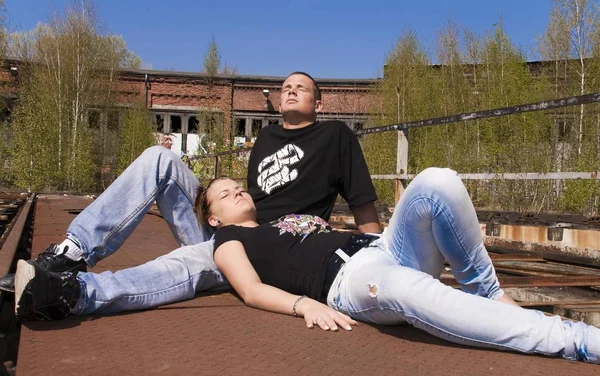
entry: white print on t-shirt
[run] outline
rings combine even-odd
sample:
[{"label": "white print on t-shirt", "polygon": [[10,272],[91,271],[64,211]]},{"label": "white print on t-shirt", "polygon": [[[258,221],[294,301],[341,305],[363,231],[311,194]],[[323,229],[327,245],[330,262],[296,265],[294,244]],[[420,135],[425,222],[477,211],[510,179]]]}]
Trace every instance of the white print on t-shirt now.
[{"label": "white print on t-shirt", "polygon": [[304,157],[304,152],[297,146],[289,143],[273,154],[264,158],[258,167],[258,174],[257,183],[265,193],[269,194],[276,188],[284,185],[296,179],[298,175],[297,169],[290,170],[290,166],[300,161]]}]

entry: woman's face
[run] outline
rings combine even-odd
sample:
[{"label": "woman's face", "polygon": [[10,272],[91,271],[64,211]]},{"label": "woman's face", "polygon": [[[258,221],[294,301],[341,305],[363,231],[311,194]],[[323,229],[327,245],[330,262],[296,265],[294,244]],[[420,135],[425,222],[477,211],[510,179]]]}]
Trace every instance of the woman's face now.
[{"label": "woman's face", "polygon": [[210,205],[210,215],[208,219],[210,226],[217,227],[220,225],[239,224],[245,221],[256,219],[256,209],[251,196],[247,193],[243,187],[233,180],[227,178],[216,181],[212,184],[206,193],[208,201]]}]

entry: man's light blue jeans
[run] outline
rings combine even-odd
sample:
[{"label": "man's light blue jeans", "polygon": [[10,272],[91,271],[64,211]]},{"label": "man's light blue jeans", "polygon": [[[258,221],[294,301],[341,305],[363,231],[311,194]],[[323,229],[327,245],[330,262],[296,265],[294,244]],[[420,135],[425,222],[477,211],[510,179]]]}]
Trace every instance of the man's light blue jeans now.
[{"label": "man's light blue jeans", "polygon": [[143,309],[192,298],[199,291],[225,286],[226,282],[213,261],[213,243],[210,232],[199,225],[194,209],[194,205],[199,183],[193,174],[173,152],[161,146],[156,146],[148,149],[126,169],[104,193],[76,217],[67,230],[67,235],[81,245],[84,260],[92,267],[99,261],[117,251],[140,222],[155,200],[163,217],[167,222],[175,238],[182,247],[157,259],[136,267],[114,272],[107,271],[100,274],[90,273],[79,273],[78,278],[82,283],[83,294],[72,314],[89,314],[100,310],[104,313]]},{"label": "man's light blue jeans", "polygon": [[[356,254],[342,267],[329,292],[327,302],[332,307],[362,321],[391,325],[407,322],[438,337],[461,344],[549,355],[600,363],[600,329],[579,322],[563,321],[558,317],[548,317],[538,311],[524,309],[495,301],[504,295],[484,245],[475,211],[467,192],[456,172],[448,169],[430,168],[420,173],[408,186],[397,206],[389,225],[382,237]],[[452,272],[461,286],[462,292],[447,286],[438,281],[446,258]]]}]

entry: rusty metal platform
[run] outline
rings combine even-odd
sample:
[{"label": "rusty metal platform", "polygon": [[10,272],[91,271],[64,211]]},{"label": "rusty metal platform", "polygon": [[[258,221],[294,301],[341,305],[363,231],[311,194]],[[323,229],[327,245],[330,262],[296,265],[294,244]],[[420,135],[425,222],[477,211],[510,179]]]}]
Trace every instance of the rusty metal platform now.
[{"label": "rusty metal platform", "polygon": [[[144,311],[105,316],[73,317],[57,322],[30,322],[22,325],[17,371],[17,375],[127,375],[150,374],[179,375],[263,375],[280,374],[303,375],[363,375],[367,374],[454,375],[596,375],[600,373],[600,366],[549,358],[458,346],[438,339],[409,326],[384,327],[362,324],[351,332],[332,333],[306,329],[301,319],[261,311],[244,306],[234,295],[227,293],[203,294],[191,300]],[[93,271],[114,270],[137,265],[167,252],[177,246],[161,217],[149,214],[119,252],[101,262]],[[92,201],[87,198],[40,195],[37,202],[33,243],[34,254],[43,250],[49,243],[61,241],[68,225],[76,213]]]}]

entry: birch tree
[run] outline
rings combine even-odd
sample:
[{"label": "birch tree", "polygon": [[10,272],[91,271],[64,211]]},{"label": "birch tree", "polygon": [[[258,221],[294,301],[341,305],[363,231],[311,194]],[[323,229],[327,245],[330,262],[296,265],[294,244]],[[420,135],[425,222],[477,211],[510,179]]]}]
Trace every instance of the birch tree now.
[{"label": "birch tree", "polygon": [[[566,26],[570,40],[570,55],[577,60],[577,68],[576,72],[579,79],[577,94],[582,95],[587,92],[588,80],[588,72],[587,59],[591,56],[593,48],[592,41],[593,41],[592,34],[598,25],[598,15],[597,4],[588,0],[554,0],[554,16],[557,21]],[[584,123],[585,105],[579,106],[579,112],[576,149],[578,157],[582,154],[583,141]]]},{"label": "birch tree", "polygon": [[[95,130],[102,121],[102,116],[92,116],[108,106],[115,97],[116,67],[122,62],[123,50],[115,47],[114,38],[101,33],[95,9],[87,2],[75,2],[63,15],[57,14],[51,17],[48,24],[41,24],[31,33],[24,33],[11,48],[22,52],[25,59],[21,91],[12,127],[16,145],[13,151],[13,158],[17,164],[29,163],[31,171],[51,162],[51,178],[30,186],[36,189],[50,188],[83,191],[97,188],[95,176],[102,163],[96,158],[99,154],[94,141],[96,137]],[[49,156],[33,152],[27,143],[33,132],[43,134]],[[35,125],[26,119],[37,118],[39,113],[45,114]],[[32,129],[42,123],[43,129]],[[25,177],[20,182],[30,179]]]},{"label": "birch tree", "polygon": [[[426,114],[429,100],[427,72],[430,61],[414,32],[407,29],[398,40],[396,44],[385,59],[384,76],[379,85],[374,89],[379,96],[379,100],[373,113],[379,114],[370,119],[369,124],[374,125],[381,125],[420,119]],[[366,136],[362,144],[364,152],[371,174],[386,174],[395,173],[396,165],[397,135],[394,131]],[[411,132],[409,140],[409,168],[411,172],[419,169],[423,163],[418,150],[424,145],[424,141],[427,137],[427,131],[419,132]],[[374,181],[382,202],[393,203],[394,191],[394,184],[390,181]]]},{"label": "birch tree", "polygon": [[[555,96],[560,97],[575,95],[581,95],[600,90],[600,84],[597,77],[600,72],[600,54],[598,54],[598,2],[589,0],[554,0],[554,4],[546,32],[540,39],[539,48],[542,58],[553,62],[546,76],[553,83]],[[597,105],[579,105],[577,111],[566,109],[554,112],[556,126],[552,131],[552,139],[555,145],[555,162],[557,171],[579,171],[596,170],[600,160],[598,154],[600,138],[592,136],[600,134],[600,118]],[[555,191],[559,207],[564,211],[598,213],[598,196],[600,189],[597,183],[589,181],[570,181],[564,182],[557,181]]]}]

